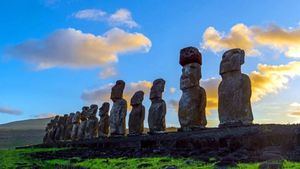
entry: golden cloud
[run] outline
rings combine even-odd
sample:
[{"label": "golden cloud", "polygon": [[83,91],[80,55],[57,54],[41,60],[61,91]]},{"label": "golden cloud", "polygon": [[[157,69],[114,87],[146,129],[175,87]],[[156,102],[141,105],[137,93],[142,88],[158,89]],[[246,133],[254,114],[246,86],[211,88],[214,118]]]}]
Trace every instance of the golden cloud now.
[{"label": "golden cloud", "polygon": [[267,47],[285,54],[286,57],[300,58],[300,28],[285,29],[275,25],[271,25],[267,27],[251,26],[249,27],[241,23],[235,25],[231,28],[230,32],[226,34],[222,32],[217,31],[214,27],[208,27],[203,34],[202,48],[209,49],[215,52],[223,51],[227,49],[234,48],[241,48],[245,50],[247,55],[260,55],[259,48],[263,47]]}]

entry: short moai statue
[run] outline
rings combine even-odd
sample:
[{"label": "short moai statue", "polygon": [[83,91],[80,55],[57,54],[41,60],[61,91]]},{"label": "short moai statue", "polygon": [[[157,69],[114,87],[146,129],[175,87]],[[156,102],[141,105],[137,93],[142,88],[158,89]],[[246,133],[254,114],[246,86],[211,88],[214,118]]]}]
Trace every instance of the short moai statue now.
[{"label": "short moai statue", "polygon": [[104,102],[100,108],[99,109],[99,115],[100,119],[99,124],[98,136],[101,137],[107,137],[109,133],[109,118],[108,111],[109,113],[110,104],[108,102]]},{"label": "short moai statue", "polygon": [[52,141],[50,135],[50,133],[52,129],[54,124],[53,125],[53,120],[52,120],[48,123],[47,124],[47,125],[45,129],[45,134],[43,138],[43,143],[51,143]]},{"label": "short moai statue", "polygon": [[162,93],[164,92],[165,84],[165,80],[161,79],[156,79],[153,83],[152,87],[151,88],[150,95],[151,105],[149,109],[148,121],[149,129],[150,130],[149,133],[152,134],[160,133],[164,133],[166,128],[165,120],[166,110],[166,104],[164,100],[162,98]]},{"label": "short moai statue", "polygon": [[87,123],[87,119],[89,108],[88,106],[84,106],[83,108],[82,106],[82,111],[80,115],[80,118],[81,122],[78,129],[78,133],[77,137],[79,140],[83,140],[85,137],[85,132]]},{"label": "short moai statue", "polygon": [[80,121],[81,114],[78,110],[74,116],[73,115],[72,121],[72,125],[71,140],[74,141],[78,139],[77,135],[78,137],[78,132],[81,120]]},{"label": "short moai statue", "polygon": [[140,135],[143,133],[144,127],[145,109],[145,108],[142,103],[143,101],[144,96],[144,92],[142,91],[137,91],[133,96],[131,99],[131,103],[132,109],[129,116],[129,135]]},{"label": "short moai statue", "polygon": [[56,115],[52,122],[52,128],[49,133],[51,135],[49,136],[52,141],[53,141],[57,140],[55,138],[56,132],[58,129],[58,125],[59,117],[60,116]]},{"label": "short moai statue", "polygon": [[250,99],[251,97],[251,82],[249,77],[245,74],[241,73],[241,66],[244,62],[245,52],[241,49],[235,48],[237,49],[232,49],[227,51],[223,54],[222,59],[220,66],[220,75],[222,76],[222,80],[219,86],[218,91],[219,98],[218,103],[218,108],[220,124],[219,127],[226,126],[232,126],[247,125],[252,124],[253,118]]},{"label": "short moai statue", "polygon": [[61,140],[61,136],[63,135],[64,127],[64,120],[65,120],[64,116],[59,116],[59,118],[56,126],[55,135],[55,140],[57,141]]},{"label": "short moai statue", "polygon": [[182,95],[179,102],[178,112],[179,120],[181,127],[178,131],[191,131],[204,128],[207,123],[205,111],[206,105],[206,93],[204,88],[200,87],[200,80],[202,76],[201,73],[202,57],[200,53],[197,48],[193,47],[189,47],[181,49],[180,54],[180,64],[183,68],[182,69],[182,74],[180,80],[180,88],[182,91]]},{"label": "short moai statue", "polygon": [[72,120],[75,114],[76,113],[70,113],[68,117],[66,122],[66,126],[64,140],[69,140],[71,139],[71,135],[73,126]]},{"label": "short moai statue", "polygon": [[85,135],[85,139],[89,139],[96,138],[98,135],[98,118],[96,116],[98,110],[98,106],[94,104],[92,104],[89,109],[88,116],[88,118],[86,128]]},{"label": "short moai statue", "polygon": [[111,94],[111,100],[113,101],[113,105],[111,110],[110,113],[110,132],[111,136],[121,136],[125,135],[126,131],[126,122],[127,106],[127,102],[124,98],[123,100],[123,93],[125,86],[125,82],[121,80],[117,80],[115,86],[112,87]]}]

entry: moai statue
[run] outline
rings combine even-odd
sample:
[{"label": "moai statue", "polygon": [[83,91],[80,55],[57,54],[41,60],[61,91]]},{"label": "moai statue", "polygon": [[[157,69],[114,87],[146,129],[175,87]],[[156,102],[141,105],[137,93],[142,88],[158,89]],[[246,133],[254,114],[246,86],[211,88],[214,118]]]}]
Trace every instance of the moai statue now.
[{"label": "moai statue", "polygon": [[161,79],[157,79],[153,82],[153,86],[151,88],[150,95],[151,105],[149,109],[148,121],[149,129],[150,130],[149,133],[151,134],[160,133],[164,133],[165,131],[166,126],[165,122],[166,108],[166,104],[164,100],[162,98],[162,94],[164,91],[165,84],[165,80]]},{"label": "moai statue", "polygon": [[180,63],[182,67],[182,74],[180,80],[180,88],[182,91],[182,95],[179,102],[179,108],[178,112],[179,120],[181,126],[180,131],[191,131],[203,128],[206,126],[207,122],[205,113],[206,103],[206,93],[204,88],[200,87],[200,80],[202,76],[201,73],[202,57],[200,53],[197,48],[193,47],[189,47],[181,49],[180,54]]},{"label": "moai statue", "polygon": [[67,121],[69,117],[68,113],[67,115],[66,113],[63,117],[62,126],[60,136],[60,140],[65,140],[65,135],[67,127]]},{"label": "moai statue", "polygon": [[50,135],[50,134],[53,124],[53,120],[52,120],[48,123],[47,124],[47,125],[45,129],[45,134],[43,138],[43,143],[50,143],[51,142],[50,138],[51,140]]},{"label": "moai statue", "polygon": [[86,128],[85,135],[85,139],[89,139],[96,138],[98,135],[98,118],[96,116],[98,110],[98,106],[94,104],[92,104],[89,109],[88,118]]},{"label": "moai statue", "polygon": [[62,137],[61,136],[63,135],[64,127],[64,122],[65,120],[64,116],[59,116],[59,117],[56,128],[55,133],[55,140],[57,141],[61,140]]},{"label": "moai statue", "polygon": [[84,106],[83,108],[82,106],[82,111],[80,115],[80,118],[81,122],[78,129],[78,133],[77,137],[79,140],[83,140],[85,137],[85,132],[87,121],[87,119],[89,108],[88,106]]},{"label": "moai statue", "polygon": [[120,136],[125,135],[126,129],[126,120],[127,106],[127,102],[124,98],[123,100],[123,93],[125,86],[125,82],[121,80],[117,80],[115,86],[112,87],[111,94],[111,100],[113,101],[113,105],[111,110],[110,113],[110,134],[113,136]]},{"label": "moai statue", "polygon": [[66,125],[65,132],[64,140],[70,140],[71,138],[71,136],[73,125],[72,121],[75,114],[76,113],[70,113],[70,114],[67,119],[66,121]]},{"label": "moai statue", "polygon": [[99,129],[98,133],[99,137],[104,137],[108,136],[109,132],[109,118],[108,111],[109,113],[110,104],[108,102],[104,102],[100,108],[99,109],[99,114],[100,120],[99,125]]},{"label": "moai statue", "polygon": [[53,141],[57,140],[55,138],[56,132],[58,129],[58,125],[59,117],[60,116],[56,115],[52,122],[52,129],[50,131],[50,139]]},{"label": "moai statue", "polygon": [[78,132],[81,120],[80,122],[80,120],[81,114],[78,110],[74,116],[73,115],[72,121],[72,125],[71,140],[74,141],[78,139],[77,135],[78,137]]},{"label": "moai statue", "polygon": [[142,91],[137,91],[133,96],[131,99],[131,104],[132,108],[131,112],[129,116],[129,135],[140,135],[143,133],[144,127],[145,109],[145,108],[142,103],[143,102],[144,92]]},{"label": "moai statue", "polygon": [[241,66],[244,62],[245,52],[241,49],[232,49],[227,51],[223,54],[222,59],[220,66],[220,74],[222,77],[222,81],[219,86],[218,91],[219,99],[218,108],[220,124],[219,126],[232,126],[247,125],[252,124],[253,118],[250,99],[251,97],[251,82],[249,77],[245,74],[241,73]]}]

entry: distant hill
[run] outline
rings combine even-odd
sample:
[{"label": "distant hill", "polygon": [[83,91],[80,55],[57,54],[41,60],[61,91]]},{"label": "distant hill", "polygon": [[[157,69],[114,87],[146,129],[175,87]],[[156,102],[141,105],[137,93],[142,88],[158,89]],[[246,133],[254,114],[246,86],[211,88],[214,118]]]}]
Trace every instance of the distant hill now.
[{"label": "distant hill", "polygon": [[44,118],[40,119],[33,119],[18,121],[8,123],[4,124],[0,124],[0,130],[33,130],[43,130],[48,122],[52,119],[50,118]]},{"label": "distant hill", "polygon": [[17,146],[21,146],[33,144],[38,144],[42,142],[42,139],[44,135],[44,129],[46,125],[50,120],[52,118],[44,118],[42,119],[33,119],[18,121],[8,123],[0,125],[0,149],[4,149],[13,148]]},{"label": "distant hill", "polygon": [[[21,146],[42,143],[42,139],[45,133],[44,131],[46,124],[52,119],[50,118],[45,118],[41,119],[33,119],[18,121],[8,123],[4,124],[0,124],[0,149],[8,149],[14,148],[17,146]],[[172,126],[171,128],[167,128],[167,131],[172,132],[178,130]],[[145,128],[144,131],[147,132],[149,128]]]}]

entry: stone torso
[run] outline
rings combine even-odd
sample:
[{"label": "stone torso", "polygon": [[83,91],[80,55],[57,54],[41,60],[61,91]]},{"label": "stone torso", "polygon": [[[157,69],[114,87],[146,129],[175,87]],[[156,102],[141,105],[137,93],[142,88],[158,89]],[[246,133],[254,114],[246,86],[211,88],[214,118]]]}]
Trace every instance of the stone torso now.
[{"label": "stone torso", "polygon": [[129,117],[129,134],[142,134],[144,128],[144,124],[145,112],[145,107],[141,104],[138,105],[133,107]]},{"label": "stone torso", "polygon": [[112,108],[110,112],[110,130],[111,134],[123,135],[125,134],[126,126],[125,120],[127,111],[127,101],[124,99],[117,99],[113,104]]},{"label": "stone torso", "polygon": [[166,124],[165,123],[166,108],[166,104],[164,100],[160,99],[155,99],[157,100],[153,100],[149,110],[149,114],[148,121],[150,132],[161,131],[165,131]]}]

